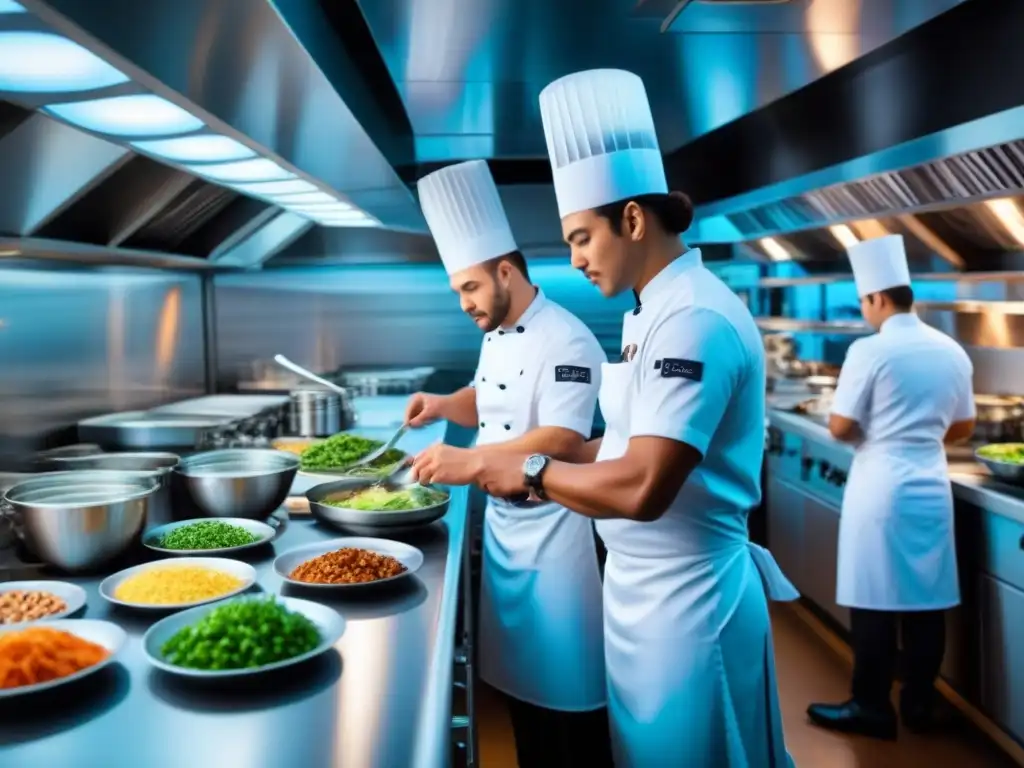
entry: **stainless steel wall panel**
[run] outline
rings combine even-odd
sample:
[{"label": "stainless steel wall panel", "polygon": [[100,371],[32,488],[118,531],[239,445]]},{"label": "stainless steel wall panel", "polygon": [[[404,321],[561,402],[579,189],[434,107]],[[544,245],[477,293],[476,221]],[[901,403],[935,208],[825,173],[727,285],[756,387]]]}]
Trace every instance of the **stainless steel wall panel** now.
[{"label": "stainless steel wall panel", "polygon": [[0,268],[0,464],[24,458],[26,449],[44,444],[51,436],[65,432],[83,417],[116,410],[143,408],[205,392],[201,278],[195,275],[136,270],[105,271],[78,269],[47,269],[40,265],[36,268]]}]

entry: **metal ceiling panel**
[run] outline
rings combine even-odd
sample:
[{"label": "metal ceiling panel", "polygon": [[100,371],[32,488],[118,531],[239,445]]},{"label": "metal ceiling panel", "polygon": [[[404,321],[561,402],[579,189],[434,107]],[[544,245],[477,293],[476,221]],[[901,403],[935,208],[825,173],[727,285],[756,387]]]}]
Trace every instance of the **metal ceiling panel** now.
[{"label": "metal ceiling panel", "polygon": [[[101,14],[92,0],[24,0],[24,5],[62,34],[98,52],[143,87],[199,116],[216,131],[260,146],[265,156],[290,165],[345,196],[386,225],[426,232],[425,221],[411,194],[270,0],[208,0],[199,3],[174,0],[104,0]],[[288,14],[321,13],[315,0],[291,0]]]},{"label": "metal ceiling panel", "polygon": [[22,236],[28,236],[37,232],[50,220],[106,175],[112,172],[131,156],[126,149],[91,136],[38,113],[33,113],[0,138],[0,174],[6,191],[0,198],[0,233]]},{"label": "metal ceiling panel", "polygon": [[[178,253],[187,239],[215,217],[240,196],[235,193],[223,188],[207,184],[198,180],[194,180],[169,203],[161,209],[124,241],[124,247],[131,249],[150,250],[161,250]],[[209,252],[194,254],[205,257]]]},{"label": "metal ceiling panel", "polygon": [[1024,104],[1024,80],[1009,74],[1024,70],[1024,48],[1020,43],[1020,30],[1024,28],[1024,4],[1017,0],[974,0],[962,3],[834,73],[764,108],[703,136],[666,156],[670,183],[691,193],[701,217],[748,209],[822,187],[1020,138],[1024,110],[1011,111]]},{"label": "metal ceiling panel", "polygon": [[[646,17],[621,0],[392,0],[360,0],[360,5],[405,104],[416,138],[417,160],[422,163],[479,158],[539,158],[546,154],[537,101],[540,90],[551,80],[574,71],[595,67],[620,67],[644,77],[663,151],[674,149],[802,87],[953,6],[963,0],[798,0],[782,5],[692,3],[672,26],[672,34],[659,35],[660,14]],[[532,182],[544,182],[542,166],[534,166],[540,175]]]},{"label": "metal ceiling panel", "polygon": [[265,222],[232,245],[212,255],[211,260],[219,265],[249,269],[257,267],[269,260],[292,244],[313,227],[312,222],[305,218],[286,211],[278,211]]},{"label": "metal ceiling panel", "polygon": [[278,266],[350,264],[377,264],[419,262],[436,262],[439,258],[431,236],[379,229],[331,229],[315,227],[296,240],[267,264],[272,267]]}]

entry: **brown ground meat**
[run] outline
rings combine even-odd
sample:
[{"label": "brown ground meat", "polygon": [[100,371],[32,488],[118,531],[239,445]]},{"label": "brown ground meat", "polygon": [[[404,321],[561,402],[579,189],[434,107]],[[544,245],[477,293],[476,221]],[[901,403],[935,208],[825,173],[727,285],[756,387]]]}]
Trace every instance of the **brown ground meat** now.
[{"label": "brown ground meat", "polygon": [[306,561],[297,566],[289,575],[291,579],[308,583],[331,584],[347,584],[373,582],[395,576],[407,571],[406,567],[394,557],[383,555],[359,548],[344,548]]}]

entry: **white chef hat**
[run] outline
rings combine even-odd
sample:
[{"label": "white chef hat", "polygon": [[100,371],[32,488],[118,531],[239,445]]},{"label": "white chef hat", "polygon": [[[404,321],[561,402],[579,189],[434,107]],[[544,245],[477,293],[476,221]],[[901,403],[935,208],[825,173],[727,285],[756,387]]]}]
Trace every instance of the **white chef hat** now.
[{"label": "white chef hat", "polygon": [[595,69],[568,75],[548,84],[540,94],[540,107],[560,217],[640,195],[668,192],[662,156],[659,148],[652,114],[643,82],[637,75],[623,70]]},{"label": "white chef hat", "polygon": [[862,241],[847,248],[847,254],[850,261],[858,293],[860,297],[898,286],[910,285],[910,274],[904,247],[904,241],[902,235],[888,235],[881,237]]},{"label": "white chef hat", "polygon": [[491,173],[485,161],[474,160],[445,167],[422,178],[417,184],[422,210],[444,266],[449,275],[514,251],[518,249]]}]

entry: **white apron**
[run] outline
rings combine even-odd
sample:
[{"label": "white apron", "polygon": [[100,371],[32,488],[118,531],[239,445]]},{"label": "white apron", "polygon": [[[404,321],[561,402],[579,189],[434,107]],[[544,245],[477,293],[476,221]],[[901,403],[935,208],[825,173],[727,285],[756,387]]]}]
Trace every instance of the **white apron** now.
[{"label": "white apron", "polygon": [[[674,542],[680,555],[640,557],[617,550],[615,536],[623,527],[647,524],[602,520],[597,527],[609,549],[604,578],[605,651],[608,682],[608,704],[616,768],[786,768],[793,765],[785,746],[782,720],[778,702],[770,621],[765,593],[776,599],[792,600],[799,596],[767,551],[743,538],[709,537],[701,522],[702,509],[686,509],[686,519],[694,522]],[[634,363],[617,363],[604,366],[599,401],[608,427],[597,460],[614,459],[626,453],[629,431],[629,402]],[[684,490],[672,505],[679,507]]]},{"label": "white apron", "polygon": [[952,494],[944,449],[940,443],[887,445],[864,442],[857,448],[843,496],[838,543],[837,604],[854,608],[895,611],[937,610],[950,608],[960,603],[957,571]]},{"label": "white apron", "polygon": [[[523,508],[489,497],[484,522],[482,575],[479,614],[479,660],[482,680],[520,701],[560,711],[588,711],[604,707],[606,701],[600,579],[592,521],[552,503]],[[532,429],[533,399],[540,370],[535,337],[530,361],[530,336],[512,333],[485,348],[477,384],[477,408],[481,424],[477,444],[505,442]]]}]

